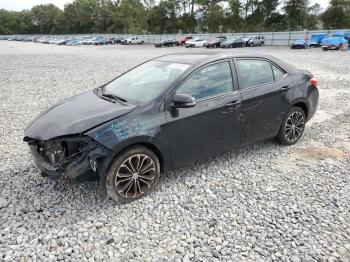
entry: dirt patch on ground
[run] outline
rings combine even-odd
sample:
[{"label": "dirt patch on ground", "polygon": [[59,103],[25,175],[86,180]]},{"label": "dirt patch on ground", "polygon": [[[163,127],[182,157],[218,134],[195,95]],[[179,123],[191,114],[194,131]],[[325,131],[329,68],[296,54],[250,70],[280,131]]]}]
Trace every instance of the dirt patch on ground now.
[{"label": "dirt patch on ground", "polygon": [[296,152],[297,155],[305,159],[314,160],[324,160],[328,158],[350,158],[350,154],[342,150],[337,148],[322,147],[318,147],[310,146],[312,147],[303,148],[299,148]]}]

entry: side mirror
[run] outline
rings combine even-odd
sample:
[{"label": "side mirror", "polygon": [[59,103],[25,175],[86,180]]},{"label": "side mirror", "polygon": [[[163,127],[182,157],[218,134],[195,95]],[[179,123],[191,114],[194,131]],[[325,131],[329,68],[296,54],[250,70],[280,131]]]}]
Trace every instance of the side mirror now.
[{"label": "side mirror", "polygon": [[176,108],[190,108],[195,106],[196,105],[195,98],[189,95],[183,94],[176,94],[173,100],[175,109]]}]

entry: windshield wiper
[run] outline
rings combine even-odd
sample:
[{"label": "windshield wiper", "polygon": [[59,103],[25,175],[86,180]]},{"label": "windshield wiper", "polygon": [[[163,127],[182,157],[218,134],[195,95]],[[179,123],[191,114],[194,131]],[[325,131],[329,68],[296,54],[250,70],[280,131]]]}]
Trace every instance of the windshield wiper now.
[{"label": "windshield wiper", "polygon": [[127,100],[125,100],[125,99],[118,96],[114,95],[110,93],[103,93],[102,96],[105,97],[109,98],[123,102],[127,102]]},{"label": "windshield wiper", "polygon": [[115,101],[117,101],[121,103],[123,106],[127,101],[127,100],[123,98],[110,93],[106,93],[105,88],[105,86],[103,86],[95,89],[95,93],[100,97],[108,101],[115,103]]}]

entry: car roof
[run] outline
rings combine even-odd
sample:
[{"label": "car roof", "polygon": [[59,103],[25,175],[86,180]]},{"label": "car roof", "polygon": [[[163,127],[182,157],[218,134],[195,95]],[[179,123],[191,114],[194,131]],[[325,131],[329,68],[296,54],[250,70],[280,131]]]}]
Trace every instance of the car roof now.
[{"label": "car roof", "polygon": [[208,52],[188,53],[182,52],[170,54],[158,57],[153,60],[168,62],[196,65],[200,66],[200,65],[212,62],[217,60],[229,58],[258,58],[267,59],[275,63],[281,67],[288,72],[293,72],[298,69],[293,66],[273,56],[261,53],[248,52],[244,53],[236,54],[231,54],[220,51],[218,52]]}]

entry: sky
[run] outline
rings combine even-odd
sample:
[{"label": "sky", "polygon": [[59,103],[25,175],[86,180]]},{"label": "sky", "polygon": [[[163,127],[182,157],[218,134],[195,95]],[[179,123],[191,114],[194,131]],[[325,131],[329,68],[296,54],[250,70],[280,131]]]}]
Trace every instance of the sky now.
[{"label": "sky", "polygon": [[[73,2],[73,0],[0,0],[0,9],[3,9],[16,11],[20,11],[24,9],[31,9],[33,6],[41,4],[53,3],[54,4],[60,8],[63,9],[65,4],[68,3]],[[319,3],[324,9],[328,6],[329,2],[329,0],[309,0],[310,4]]]}]

